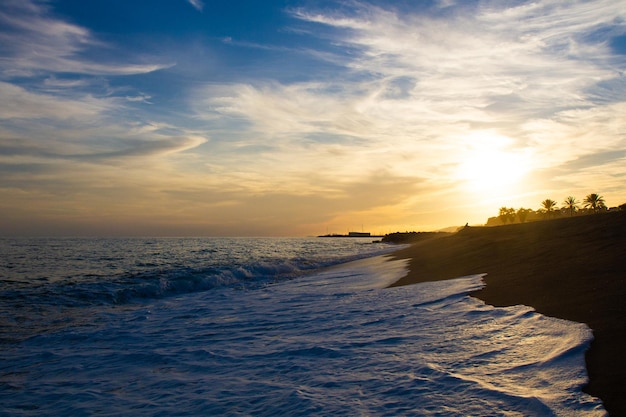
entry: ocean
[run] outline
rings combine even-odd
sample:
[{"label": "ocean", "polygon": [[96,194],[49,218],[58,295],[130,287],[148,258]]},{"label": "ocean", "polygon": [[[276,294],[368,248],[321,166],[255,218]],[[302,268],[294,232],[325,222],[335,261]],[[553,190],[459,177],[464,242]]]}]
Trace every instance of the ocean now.
[{"label": "ocean", "polygon": [[581,391],[587,379],[583,355],[593,337],[590,329],[583,324],[543,316],[526,306],[495,308],[467,295],[483,286],[482,275],[390,288],[386,287],[407,273],[407,262],[388,255],[400,247],[372,242],[371,238],[197,238],[55,239],[0,239],[0,416],[338,416],[606,416],[601,402]]}]

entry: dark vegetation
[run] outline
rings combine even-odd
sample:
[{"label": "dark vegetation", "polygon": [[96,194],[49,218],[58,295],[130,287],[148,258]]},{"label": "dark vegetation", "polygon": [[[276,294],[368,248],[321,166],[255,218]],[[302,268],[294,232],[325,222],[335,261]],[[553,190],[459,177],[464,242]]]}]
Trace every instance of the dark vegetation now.
[{"label": "dark vegetation", "polygon": [[400,244],[413,243],[422,241],[433,238],[445,236],[451,234],[446,232],[394,232],[396,233],[391,233],[384,236],[381,241],[385,243],[395,243]]},{"label": "dark vegetation", "polygon": [[[533,210],[529,208],[520,208],[516,210],[515,208],[501,207],[498,216],[490,217],[484,226],[497,226],[546,220],[551,220],[568,217],[584,216],[594,214],[598,214],[621,211],[626,213],[626,203],[620,205],[616,207],[607,208],[603,197],[596,193],[587,195],[581,204],[574,196],[569,196],[565,199],[561,208],[558,208],[556,200],[546,199],[541,202],[541,207],[537,210]],[[448,232],[425,232],[408,231],[390,233],[382,237],[381,242],[403,244],[420,242],[426,240],[445,236],[451,234]],[[458,227],[457,232],[463,230],[465,227]]]},{"label": "dark vegetation", "polygon": [[529,208],[517,208],[501,207],[498,216],[490,217],[485,225],[492,226],[517,223],[524,223],[528,221],[534,221],[592,214],[597,214],[610,211],[626,210],[626,204],[623,204],[618,207],[608,208],[603,197],[596,193],[592,193],[585,197],[581,204],[574,196],[568,196],[564,201],[561,208],[558,207],[558,203],[554,200],[550,199],[546,199],[541,202],[541,207],[537,210],[533,210]]}]

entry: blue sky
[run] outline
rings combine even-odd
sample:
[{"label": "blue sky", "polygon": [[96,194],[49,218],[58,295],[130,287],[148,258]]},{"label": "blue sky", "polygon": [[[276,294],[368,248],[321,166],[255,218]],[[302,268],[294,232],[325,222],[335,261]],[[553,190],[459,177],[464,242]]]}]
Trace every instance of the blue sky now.
[{"label": "blue sky", "polygon": [[570,194],[581,200],[593,191],[602,194],[610,206],[626,203],[626,1],[607,0],[587,1],[296,1],[67,1],[5,0],[0,7],[0,235],[304,235],[364,229],[379,233],[401,230],[431,230],[452,225],[482,223],[502,206],[538,208],[545,197],[561,202]]}]

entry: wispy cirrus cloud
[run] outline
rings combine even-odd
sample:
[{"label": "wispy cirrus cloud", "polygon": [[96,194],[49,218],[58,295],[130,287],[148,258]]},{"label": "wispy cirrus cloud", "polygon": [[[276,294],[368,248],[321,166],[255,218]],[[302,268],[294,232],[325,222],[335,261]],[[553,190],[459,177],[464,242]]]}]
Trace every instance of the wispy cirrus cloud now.
[{"label": "wispy cirrus cloud", "polygon": [[10,83],[0,82],[0,96],[4,98],[0,102],[0,119],[8,120],[13,119],[21,120],[30,119],[40,120],[47,119],[67,120],[72,119],[96,118],[106,112],[118,107],[120,100],[108,97],[98,98],[88,95],[70,98],[28,91],[24,88]]},{"label": "wispy cirrus cloud", "polygon": [[72,146],[57,138],[53,138],[44,143],[39,140],[33,140],[27,137],[13,139],[5,138],[0,145],[0,150],[3,156],[0,160],[8,158],[21,157],[30,157],[39,160],[45,159],[58,161],[63,160],[70,161],[99,162],[126,159],[132,159],[140,157],[162,156],[167,154],[180,152],[194,148],[206,142],[206,138],[198,136],[179,136],[147,135],[143,137],[119,137],[114,141],[110,141],[99,146],[85,146],[85,144]]},{"label": "wispy cirrus cloud", "polygon": [[189,4],[190,4],[196,9],[201,12],[203,11],[204,6],[204,2],[201,0],[187,0]]},{"label": "wispy cirrus cloud", "polygon": [[[130,46],[108,45],[93,31],[55,15],[52,2],[7,0],[0,9],[0,147],[0,212],[30,218],[20,207],[36,207],[35,201],[46,201],[49,211],[71,223],[82,215],[125,220],[129,225],[142,222],[168,224],[202,225],[208,233],[308,234],[325,230],[343,232],[353,222],[382,225],[380,231],[420,229],[483,221],[500,205],[533,207],[544,198],[561,199],[551,191],[580,196],[600,191],[611,204],[616,204],[626,173],[623,151],[626,147],[626,57],[619,47],[626,32],[626,10],[615,0],[507,2],[446,0],[393,7],[389,2],[338,2],[322,9],[300,8],[287,10],[288,26],[256,38],[245,31],[205,34],[190,37],[186,30],[176,40],[169,31],[160,53],[182,63],[176,69],[149,75],[171,59],[146,59],[132,47],[147,41],[127,32]],[[525,181],[473,194],[464,175],[485,179],[506,177],[507,165],[518,165]],[[205,3],[189,0],[177,4],[182,13],[197,18]]]},{"label": "wispy cirrus cloud", "polygon": [[172,66],[174,64],[117,62],[110,58],[106,61],[96,58],[92,52],[91,58],[87,57],[86,52],[93,49],[108,50],[110,46],[99,40],[87,28],[53,17],[49,12],[49,7],[46,3],[29,0],[19,1],[7,0],[0,11],[0,50],[2,57],[0,61],[0,74],[3,78],[20,77],[27,77],[49,72],[100,75],[127,75],[148,73]]},{"label": "wispy cirrus cloud", "polygon": [[[0,184],[0,194],[8,189],[11,196],[18,189],[37,189],[36,182],[42,182],[49,191],[73,188],[67,184],[84,184],[88,178],[94,182],[100,182],[102,174],[115,180],[105,167],[126,171],[131,167],[145,164],[152,165],[155,171],[151,176],[160,177],[157,168],[179,159],[185,164],[184,154],[207,142],[207,137],[200,132],[163,123],[142,121],[126,117],[120,118],[119,113],[125,110],[126,99],[121,97],[96,98],[88,94],[80,95],[61,96],[29,91],[13,84],[0,82],[0,122],[0,169],[3,173],[3,180]],[[120,176],[117,181],[125,181]]]},{"label": "wispy cirrus cloud", "polygon": [[[56,163],[60,160],[81,160],[95,162],[123,160],[176,153],[196,147],[206,141],[202,136],[189,130],[172,126],[162,130],[147,132],[145,128],[153,125],[150,121],[142,122],[141,112],[129,113],[134,105],[149,104],[150,95],[121,87],[109,88],[105,77],[145,73],[166,67],[159,64],[131,64],[98,58],[98,54],[85,54],[95,48],[110,48],[106,44],[97,39],[87,28],[55,18],[46,2],[7,0],[0,11],[0,40],[2,56],[0,60],[0,76],[6,80],[0,82],[0,119],[3,125],[0,131],[0,143],[4,150],[2,162],[13,165],[27,161],[41,163],[47,158]],[[137,125],[144,126],[142,132],[138,132]]]},{"label": "wispy cirrus cloud", "polygon": [[[493,3],[479,3],[444,16],[406,13],[362,3],[349,12],[334,13],[298,9],[292,11],[293,16],[308,24],[333,30],[320,34],[352,52],[348,55],[331,57],[334,64],[342,63],[345,71],[314,82],[242,84],[209,88],[203,101],[196,107],[201,115],[243,121],[256,140],[267,141],[270,137],[275,149],[302,149],[321,157],[330,149],[342,149],[354,158],[355,164],[338,158],[340,169],[363,167],[361,155],[373,166],[388,165],[419,174],[437,171],[438,175],[449,166],[450,174],[464,155],[457,151],[472,131],[489,130],[513,138],[509,150],[533,154],[534,168],[545,168],[577,158],[585,153],[625,145],[617,129],[590,142],[591,132],[583,121],[602,115],[613,125],[623,125],[616,109],[624,94],[595,93],[609,85],[624,92],[624,58],[613,54],[610,47],[610,38],[626,32],[626,13],[619,2],[609,1],[565,3],[547,0],[512,7]],[[564,138],[561,144],[547,135]]]},{"label": "wispy cirrus cloud", "polygon": [[[553,97],[560,97],[564,106],[579,105],[588,98],[585,89],[595,86],[599,80],[608,80],[620,75],[611,66],[610,49],[607,44],[611,33],[623,33],[626,29],[623,20],[623,7],[615,2],[609,1],[589,3],[544,1],[511,8],[500,6],[485,7],[479,6],[446,18],[418,15],[400,15],[393,11],[374,6],[363,5],[355,16],[327,15],[298,11],[295,16],[305,21],[348,30],[338,40],[361,52],[345,64],[357,72],[366,71],[376,77],[405,75],[415,77],[415,92],[424,97],[461,100],[477,108],[513,95],[523,99],[527,112],[540,112],[546,108],[553,109]],[[603,34],[594,38],[595,33]]]}]

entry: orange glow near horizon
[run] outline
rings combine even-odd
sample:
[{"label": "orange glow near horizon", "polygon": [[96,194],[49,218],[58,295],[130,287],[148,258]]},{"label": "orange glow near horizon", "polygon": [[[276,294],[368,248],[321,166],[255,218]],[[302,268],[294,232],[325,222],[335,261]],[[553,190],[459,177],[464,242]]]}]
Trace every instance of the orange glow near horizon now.
[{"label": "orange glow near horizon", "polygon": [[[524,7],[508,2],[422,2],[410,8],[383,1],[329,2],[324,7],[298,0],[290,6],[258,1],[260,22],[252,28],[238,13],[205,13],[182,2],[155,2],[149,12],[157,18],[125,23],[99,18],[89,3],[22,0],[2,3],[0,34],[4,41],[0,74],[0,236],[303,236],[364,230],[374,233],[410,230],[427,231],[455,226],[483,224],[503,206],[538,210],[547,197],[560,203],[571,194],[581,201],[589,193],[600,193],[611,207],[626,202],[626,106],[623,26],[626,10],[620,1],[566,2],[556,8],[549,0]],[[110,2],[111,15],[125,15],[133,2]],[[154,22],[171,20],[172,12],[187,24],[154,26]],[[149,25],[155,36],[147,37],[135,24]]]}]

